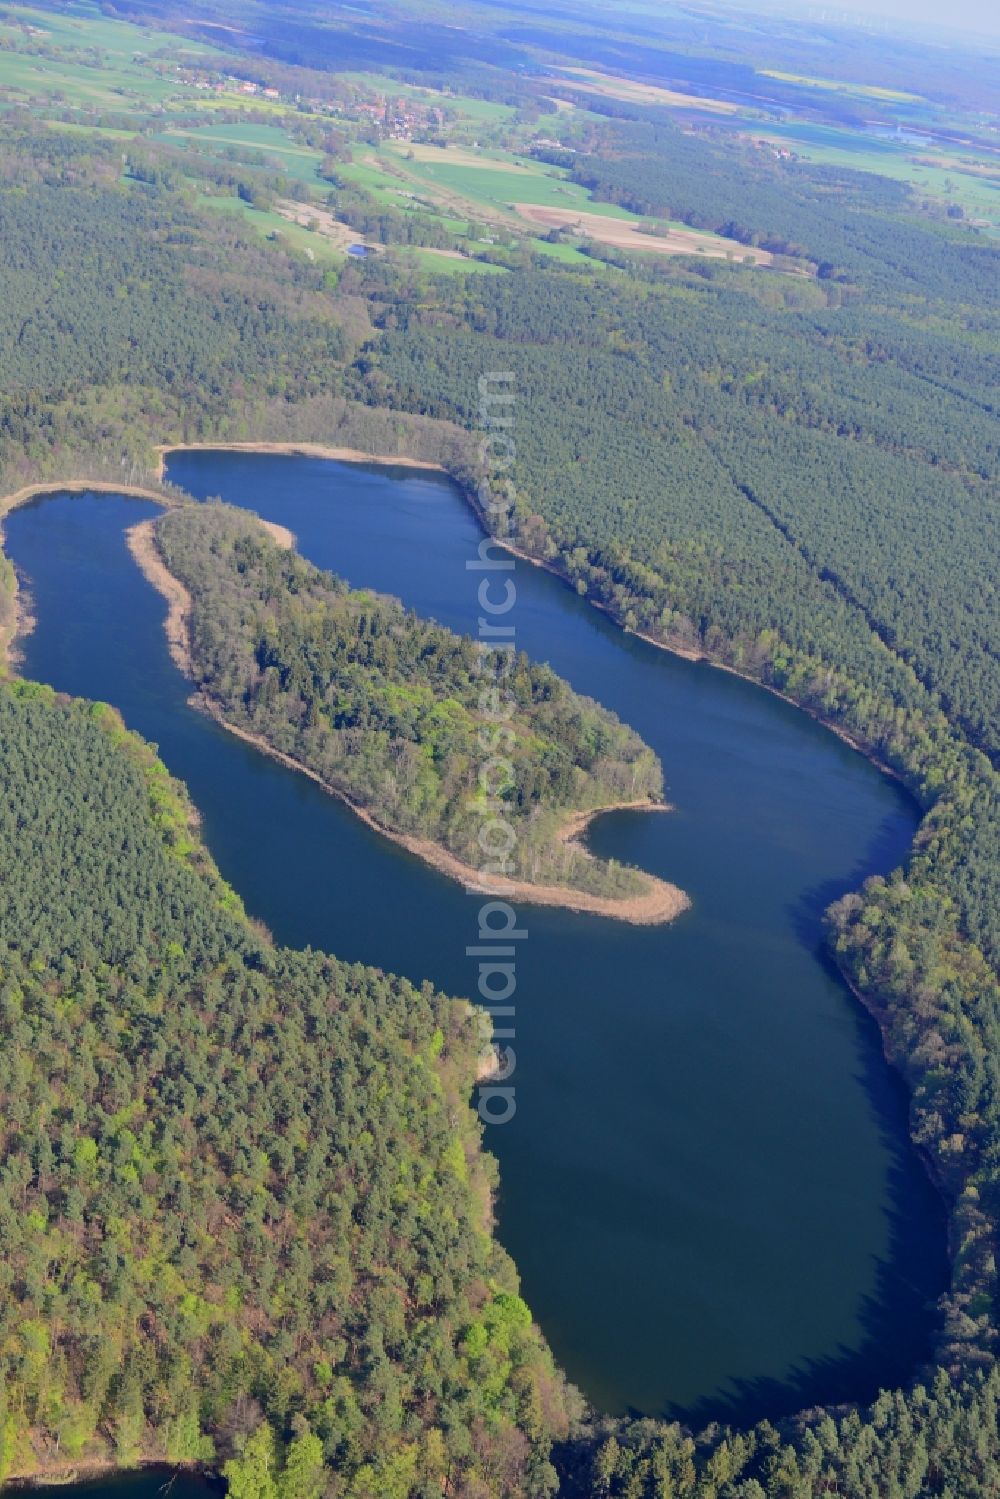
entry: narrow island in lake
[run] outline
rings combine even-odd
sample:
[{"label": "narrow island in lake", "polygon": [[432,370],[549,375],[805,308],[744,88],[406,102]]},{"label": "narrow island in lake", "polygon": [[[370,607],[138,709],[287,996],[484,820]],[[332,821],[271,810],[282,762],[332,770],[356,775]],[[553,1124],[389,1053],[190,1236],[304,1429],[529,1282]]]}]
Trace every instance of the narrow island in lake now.
[{"label": "narrow island in lake", "polygon": [[[229,729],[318,780],[380,830],[445,873],[472,886],[497,885],[519,902],[564,906],[646,925],[670,921],[690,904],[681,889],[638,870],[591,856],[578,839],[597,811],[625,808],[664,810],[662,768],[654,752],[610,711],[575,692],[549,668],[517,653],[503,674],[504,719],[500,723],[488,689],[497,682],[476,642],[406,610],[398,600],[356,589],[306,562],[244,511],[214,503],[178,507],[130,532],[133,556],[170,604],[166,628],[174,658],[197,685],[199,703]],[[478,843],[488,793],[514,833],[502,878]],[[479,773],[487,761],[510,763],[506,780],[485,790]]]}]

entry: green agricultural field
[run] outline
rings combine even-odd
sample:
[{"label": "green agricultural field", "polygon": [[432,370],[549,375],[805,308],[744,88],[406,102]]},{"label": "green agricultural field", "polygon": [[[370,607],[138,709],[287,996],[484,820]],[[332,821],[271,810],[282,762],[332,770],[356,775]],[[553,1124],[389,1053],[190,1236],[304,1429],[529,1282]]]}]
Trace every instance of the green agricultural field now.
[{"label": "green agricultural field", "polygon": [[366,146],[361,149],[357,158],[349,163],[338,164],[337,173],[344,181],[352,183],[368,192],[381,203],[398,208],[404,207],[406,201],[399,194],[413,191],[412,185],[398,175],[371,164],[378,159],[374,148]]},{"label": "green agricultural field", "polygon": [[273,159],[288,176],[306,184],[320,186],[316,168],[322,160],[322,153],[292,141],[279,127],[248,122],[237,124],[209,124],[192,128],[171,127],[161,132],[156,138],[172,144],[191,143],[210,154],[225,157],[226,147],[236,147],[260,152]]},{"label": "green agricultural field", "polygon": [[584,254],[569,242],[552,242],[542,239],[532,240],[531,248],[535,252],[568,265],[585,266],[591,269],[604,270],[603,264]]},{"label": "green agricultural field", "polygon": [[505,268],[491,263],[447,255],[437,250],[420,247],[409,247],[393,246],[394,252],[408,259],[415,260],[426,270],[449,275],[471,273],[506,274]]},{"label": "green agricultural field", "polygon": [[639,217],[612,205],[592,201],[585,189],[569,181],[562,172],[529,158],[501,152],[473,152],[465,147],[448,150],[415,143],[384,142],[380,147],[363,146],[354,161],[337,169],[344,180],[366,190],[379,205],[401,212],[432,213],[449,233],[463,237],[475,223],[502,233],[504,228],[528,238],[537,252],[567,264],[593,265],[572,243],[551,244],[539,236],[547,232],[517,215],[510,204],[529,203],[581,211],[635,221]]},{"label": "green agricultural field", "polygon": [[[288,105],[282,101],[267,99],[260,95],[248,95],[238,92],[209,93],[200,93],[191,101],[185,101],[184,106],[186,111],[193,105],[208,118],[221,111],[251,113],[255,116],[265,114],[274,118],[276,122],[283,122],[290,113]],[[315,120],[321,117],[311,112],[301,112],[295,109],[296,117]]]},{"label": "green agricultural field", "polygon": [[161,106],[178,91],[176,85],[168,84],[137,68],[130,70],[39,57],[0,49],[0,88],[10,90],[25,100],[37,101],[42,105],[80,108],[85,110],[102,109],[124,110],[136,104],[146,110],[153,106]]},{"label": "green agricultural field", "polygon": [[343,252],[322,235],[287,219],[272,209],[257,209],[237,197],[229,195],[209,195],[199,198],[199,205],[210,210],[239,216],[253,232],[269,239],[277,234],[285,245],[304,254],[318,263],[343,264],[346,258]]},{"label": "green agricultural field", "polygon": [[[942,166],[930,164],[939,153],[935,148],[874,138],[866,134],[790,122],[768,124],[766,136],[787,146],[807,161],[871,172],[909,185],[920,195],[960,205],[968,217],[985,219],[1000,226],[1000,163],[995,159],[982,158],[981,166],[997,171],[995,179],[952,165],[953,157],[942,157]],[[969,152],[960,151],[960,155],[974,159]]]},{"label": "green agricultural field", "polygon": [[208,61],[218,60],[227,56],[210,44],[181,37],[176,34],[135,26],[127,22],[107,19],[96,4],[83,0],[65,0],[58,10],[42,9],[17,4],[3,5],[4,25],[20,22],[44,32],[46,41],[61,47],[83,50],[97,49],[111,59],[130,64],[138,52],[147,55],[166,48]]},{"label": "green agricultural field", "polygon": [[[123,110],[135,105],[146,110],[160,108],[179,96],[187,103],[197,97],[194,90],[174,77],[167,59],[156,65],[153,55],[168,48],[172,57],[211,62],[222,55],[209,46],[102,17],[95,5],[72,4],[57,12],[22,6],[4,7],[0,21],[0,87],[28,99],[87,110],[104,109]],[[35,48],[59,49],[56,56],[38,56]]]},{"label": "green agricultural field", "polygon": [[56,120],[46,121],[47,128],[67,134],[78,135],[103,139],[135,140],[136,136],[135,130],[108,126],[101,126]]},{"label": "green agricultural field", "polygon": [[838,80],[814,77],[765,68],[759,70],[760,76],[847,95],[852,97],[869,98],[888,102],[917,103],[922,102],[921,96],[902,91]]},{"label": "green agricultural field", "polygon": [[398,143],[385,143],[379,153],[393,160],[414,186],[452,211],[460,199],[474,212],[477,207],[516,222],[509,205],[519,202],[559,208],[575,208],[612,217],[635,219],[639,216],[609,204],[593,202],[585,189],[570,181],[562,171],[527,157],[497,152],[475,152],[462,148],[453,151],[422,146],[409,147]]}]

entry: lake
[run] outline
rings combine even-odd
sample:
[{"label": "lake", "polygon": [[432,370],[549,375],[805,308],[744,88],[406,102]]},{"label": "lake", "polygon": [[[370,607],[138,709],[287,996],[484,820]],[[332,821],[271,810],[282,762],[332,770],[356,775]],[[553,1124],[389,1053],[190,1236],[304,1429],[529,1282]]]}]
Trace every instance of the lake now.
[{"label": "lake", "polygon": [[[518,563],[512,621],[521,647],[621,714],[662,756],[672,814],[612,813],[594,823],[590,846],[679,883],[694,907],[670,927],[644,928],[548,908],[523,907],[516,1001],[516,1117],[485,1135],[501,1166],[497,1233],[520,1267],[524,1293],[564,1369],[600,1409],[746,1421],[821,1401],[862,1400],[906,1378],[929,1351],[935,1303],[947,1282],[944,1211],[907,1139],[907,1094],[882,1058],[878,1031],[824,957],[820,917],[829,900],[904,859],[918,816],[904,790],[808,716],[738,677],[672,656],[622,632],[547,572]],[[147,501],[89,495],[44,497],[7,518],[7,549],[28,582],[38,626],[24,643],[24,673],[74,693],[111,701],[189,786],[220,869],[281,943],[310,944],[469,995],[475,988],[476,899],[364,825],[343,803],[229,735],[186,704],[190,689],[166,654],[162,601],[137,571],[123,544],[123,529],[156,512]],[[385,590],[455,629],[476,631],[478,574],[466,570],[482,531],[459,491],[438,474],[279,455],[195,451],[171,455],[167,476],[199,498],[218,495],[292,528],[304,556],[360,585]]]}]

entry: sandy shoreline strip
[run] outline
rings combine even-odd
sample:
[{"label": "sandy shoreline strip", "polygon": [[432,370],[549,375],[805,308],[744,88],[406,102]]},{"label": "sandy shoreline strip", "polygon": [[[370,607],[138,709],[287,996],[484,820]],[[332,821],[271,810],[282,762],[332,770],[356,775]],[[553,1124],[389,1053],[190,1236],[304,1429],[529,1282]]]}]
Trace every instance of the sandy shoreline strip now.
[{"label": "sandy shoreline strip", "polygon": [[[126,533],[126,543],[133,558],[142,573],[167,602],[168,610],[164,625],[171,657],[182,672],[190,677],[193,673],[189,644],[189,627],[192,608],[191,596],[185,587],[165,566],[155,542],[154,529],[156,520],[150,519],[129,528]],[[272,522],[257,520],[262,527],[282,549],[290,550],[294,545],[294,534],[287,528]]]},{"label": "sandy shoreline strip", "polygon": [[296,543],[296,537],[290,529],[276,522],[270,521],[257,517],[259,523],[277,545],[284,550],[294,550]]},{"label": "sandy shoreline strip", "polygon": [[[306,765],[272,746],[263,738],[230,722],[212,699],[200,692],[194,697],[198,707],[231,733],[292,770],[305,775],[344,802],[373,830],[394,842],[450,878],[462,883],[467,889],[526,904],[556,906],[579,912],[615,918],[639,925],[655,925],[673,920],[690,906],[690,900],[679,887],[642,872],[648,888],[641,894],[622,898],[604,897],[558,885],[541,885],[518,879],[484,879],[483,873],[431,841],[390,830],[380,823],[369,811]],[[192,675],[189,627],[193,602],[188,591],[167,569],[155,544],[152,520],[135,525],[126,533],[130,552],[146,578],[168,602],[165,630],[172,659],[187,677]],[[657,811],[669,810],[663,805],[644,801],[613,804],[571,814],[559,836],[564,842],[577,841],[590,821],[604,811],[634,809]]]},{"label": "sandy shoreline strip", "polygon": [[0,520],[15,509],[39,496],[62,493],[79,494],[92,492],[118,495],[151,500],[166,507],[177,503],[176,499],[151,488],[113,481],[63,479],[59,480],[35,482],[0,498]]},{"label": "sandy shoreline strip", "polygon": [[[622,898],[604,897],[558,885],[541,885],[517,879],[485,878],[483,873],[433,842],[388,829],[369,812],[302,762],[270,746],[266,740],[227,721],[215,703],[198,694],[198,706],[216,720],[224,729],[291,769],[309,777],[329,793],[344,801],[371,829],[410,852],[446,876],[463,884],[470,893],[477,893],[526,905],[552,906],[623,920],[635,925],[656,925],[670,922],[691,906],[690,899],[680,888],[642,872],[650,888],[641,895]],[[618,806],[600,808],[578,815],[586,823],[604,811],[624,809]],[[641,803],[644,810],[666,810],[657,804]],[[578,835],[582,829],[578,824],[564,837]]]},{"label": "sandy shoreline strip", "polygon": [[187,676],[191,676],[193,668],[189,645],[189,626],[192,609],[192,599],[184,585],[169,572],[162,560],[154,538],[154,521],[148,520],[127,529],[126,540],[130,553],[143,575],[167,602],[168,608],[164,626],[170,655],[175,664]]},{"label": "sandy shoreline strip", "polygon": [[446,472],[441,464],[400,455],[388,455],[374,454],[357,449],[332,446],[310,441],[270,442],[241,442],[207,441],[206,442],[157,445],[154,450],[159,456],[158,478],[164,478],[167,456],[174,452],[205,451],[219,451],[315,457],[336,461],[400,467],[438,472]]}]

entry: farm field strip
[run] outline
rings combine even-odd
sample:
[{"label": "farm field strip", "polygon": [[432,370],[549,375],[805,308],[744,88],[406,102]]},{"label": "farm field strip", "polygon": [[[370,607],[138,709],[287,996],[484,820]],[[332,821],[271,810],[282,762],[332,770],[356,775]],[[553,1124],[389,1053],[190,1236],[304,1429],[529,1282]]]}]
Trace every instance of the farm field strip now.
[{"label": "farm field strip", "polygon": [[564,228],[573,230],[613,247],[648,253],[671,254],[700,254],[715,258],[731,258],[751,261],[760,265],[771,265],[774,258],[769,252],[718,236],[687,228],[670,230],[659,234],[645,233],[632,221],[568,209],[554,209],[519,202],[516,209],[530,222],[549,228]]},{"label": "farm field strip", "polygon": [[731,115],[740,113],[740,108],[737,104],[703,95],[697,95],[583,68],[562,68],[554,81],[568,83],[575,88],[600,95],[638,104],[659,104],[669,107],[701,110],[713,113]]}]

